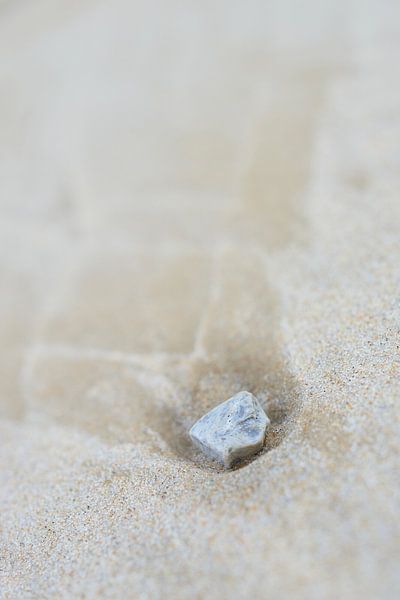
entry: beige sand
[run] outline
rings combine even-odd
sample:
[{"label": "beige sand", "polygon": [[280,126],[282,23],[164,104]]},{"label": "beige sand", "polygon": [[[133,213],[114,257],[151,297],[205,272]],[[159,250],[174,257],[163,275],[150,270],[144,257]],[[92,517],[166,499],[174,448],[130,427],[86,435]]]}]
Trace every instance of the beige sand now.
[{"label": "beige sand", "polygon": [[[399,466],[400,192],[400,4],[396,1],[196,1],[4,0],[0,5],[0,415],[0,503],[1,517],[0,596],[5,598],[222,599],[393,599],[400,596]],[[264,452],[248,465],[228,472],[202,458],[188,442],[187,430],[204,412],[244,388],[256,394],[272,421]]]}]

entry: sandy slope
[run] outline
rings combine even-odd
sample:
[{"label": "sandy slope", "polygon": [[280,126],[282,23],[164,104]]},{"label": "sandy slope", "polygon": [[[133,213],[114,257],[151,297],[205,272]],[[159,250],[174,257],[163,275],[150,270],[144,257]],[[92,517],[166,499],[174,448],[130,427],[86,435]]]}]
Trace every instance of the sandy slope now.
[{"label": "sandy slope", "polygon": [[[400,149],[400,10],[397,2],[224,2],[27,1],[10,0],[0,3],[0,472],[1,543],[0,558],[0,596],[6,598],[74,598],[393,599],[399,596],[399,513]],[[272,420],[265,451],[247,466],[228,472],[203,460],[188,442],[186,431],[203,412],[243,388],[256,393]]]}]

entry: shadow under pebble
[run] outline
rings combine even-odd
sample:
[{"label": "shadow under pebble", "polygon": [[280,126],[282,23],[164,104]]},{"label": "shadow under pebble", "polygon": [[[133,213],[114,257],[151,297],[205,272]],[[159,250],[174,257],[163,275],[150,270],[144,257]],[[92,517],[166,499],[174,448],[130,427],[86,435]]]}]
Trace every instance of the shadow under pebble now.
[{"label": "shadow under pebble", "polygon": [[[242,390],[246,390],[252,393],[257,397],[271,422],[267,429],[264,448],[257,454],[235,464],[232,470],[236,470],[250,463],[262,454],[278,447],[284,440],[291,429],[296,411],[300,406],[300,393],[295,378],[290,372],[282,359],[275,359],[273,362],[269,361],[265,368],[271,374],[260,378],[269,380],[251,385],[243,375],[236,371],[229,373],[218,371],[215,366],[206,361],[197,364],[193,368],[199,378],[194,389],[188,394],[186,403],[178,408],[164,407],[162,417],[163,429],[159,433],[177,457],[193,463],[200,468],[223,471],[223,467],[216,462],[204,456],[194,445],[190,439],[188,432],[193,423],[210,409]],[[199,402],[199,406],[206,406],[199,410],[193,400],[199,397],[200,390],[204,391],[203,399],[214,397],[214,401]],[[221,392],[225,386],[227,391]]]}]

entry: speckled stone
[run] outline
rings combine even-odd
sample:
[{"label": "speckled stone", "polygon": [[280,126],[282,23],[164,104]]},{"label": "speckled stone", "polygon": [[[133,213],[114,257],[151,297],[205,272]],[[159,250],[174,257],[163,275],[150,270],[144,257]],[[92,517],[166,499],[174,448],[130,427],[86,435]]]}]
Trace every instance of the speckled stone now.
[{"label": "speckled stone", "polygon": [[267,416],[256,398],[250,392],[242,391],[214,408],[195,423],[190,430],[189,434],[193,442],[207,455],[221,463],[228,469],[240,459],[247,457],[257,452],[263,447],[266,429],[270,422]]}]

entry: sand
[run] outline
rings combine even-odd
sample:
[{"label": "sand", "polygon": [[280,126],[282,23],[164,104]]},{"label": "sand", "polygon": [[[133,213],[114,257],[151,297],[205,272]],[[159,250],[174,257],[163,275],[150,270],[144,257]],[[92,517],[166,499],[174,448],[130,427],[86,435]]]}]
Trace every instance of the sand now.
[{"label": "sand", "polygon": [[[119,598],[140,599],[395,599],[400,595],[399,464],[400,194],[400,7],[398,1],[312,1],[186,2],[6,0],[0,3],[0,439],[0,597],[10,599]],[[271,420],[265,449],[253,460],[229,472],[203,457],[190,443],[186,432],[199,416],[244,388],[256,395]]]}]

